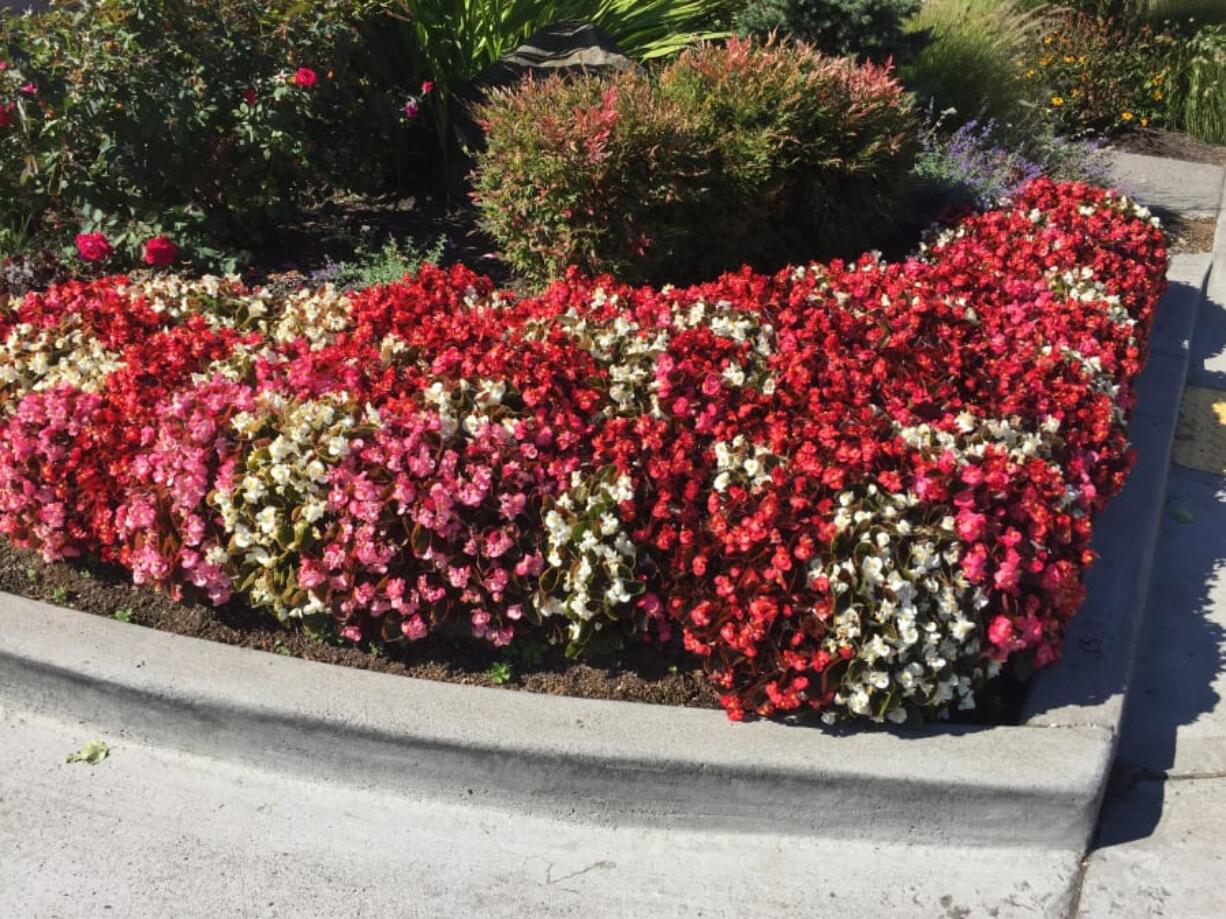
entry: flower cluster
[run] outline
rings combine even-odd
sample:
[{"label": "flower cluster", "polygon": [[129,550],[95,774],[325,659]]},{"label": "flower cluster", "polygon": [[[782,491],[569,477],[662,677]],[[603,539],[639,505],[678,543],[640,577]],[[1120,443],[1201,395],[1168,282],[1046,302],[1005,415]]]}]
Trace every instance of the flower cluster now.
[{"label": "flower cluster", "polygon": [[898,722],[973,706],[976,690],[1012,658],[1040,667],[1058,658],[1066,624],[1082,599],[1093,517],[1121,486],[1131,463],[1125,428],[1166,268],[1163,237],[1147,213],[1115,192],[1037,179],[1005,203],[933,236],[916,257],[892,265],[872,256],[757,275],[747,270],[692,288],[636,288],[572,273],[537,296],[517,300],[463,267],[424,269],[400,282],[343,295],[330,288],[277,295],[229,279],[117,278],[65,284],[0,308],[0,533],[53,559],[88,552],[128,566],[136,581],[221,602],[232,596],[356,640],[409,641],[449,628],[500,646],[532,634],[581,654],[635,642],[675,642],[702,661],[732,718],[803,711]]}]

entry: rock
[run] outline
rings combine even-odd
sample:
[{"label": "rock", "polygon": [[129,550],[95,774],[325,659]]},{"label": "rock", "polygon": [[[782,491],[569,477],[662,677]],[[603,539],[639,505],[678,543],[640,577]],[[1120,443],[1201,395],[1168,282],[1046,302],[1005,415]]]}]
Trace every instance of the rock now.
[{"label": "rock", "polygon": [[528,74],[541,78],[554,74],[568,75],[582,73],[613,74],[634,68],[635,64],[622,53],[611,36],[592,24],[565,22],[544,27],[513,51],[503,57],[474,81],[474,88],[484,93],[490,89],[514,84]]}]

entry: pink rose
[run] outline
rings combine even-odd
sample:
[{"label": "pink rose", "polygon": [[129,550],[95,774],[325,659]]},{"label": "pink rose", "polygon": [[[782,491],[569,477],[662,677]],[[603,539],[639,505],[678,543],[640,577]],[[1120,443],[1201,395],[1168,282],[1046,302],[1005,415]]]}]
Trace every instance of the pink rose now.
[{"label": "pink rose", "polygon": [[78,234],[75,239],[76,248],[81,258],[87,262],[97,262],[109,258],[112,253],[112,249],[104,234],[97,232]]},{"label": "pink rose", "polygon": [[406,118],[410,120],[415,119],[420,113],[420,107],[418,102],[414,99],[410,99],[405,104],[403,108],[403,113]]},{"label": "pink rose", "polygon": [[422,83],[421,88],[421,95],[428,95],[432,91],[434,87],[434,82],[427,80]]},{"label": "pink rose", "polygon": [[147,265],[163,267],[170,265],[177,259],[179,252],[178,246],[166,236],[160,235],[147,240],[144,246],[143,260]]},{"label": "pink rose", "polygon": [[305,89],[310,89],[316,85],[318,78],[316,72],[312,69],[308,67],[300,67],[296,72],[293,81],[296,86]]}]

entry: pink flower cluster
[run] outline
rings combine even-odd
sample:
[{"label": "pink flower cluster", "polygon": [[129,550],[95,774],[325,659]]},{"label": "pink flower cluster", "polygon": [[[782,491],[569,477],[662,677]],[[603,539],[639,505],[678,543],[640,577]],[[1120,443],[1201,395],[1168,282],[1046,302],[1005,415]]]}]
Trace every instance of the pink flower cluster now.
[{"label": "pink flower cluster", "polygon": [[[53,559],[88,552],[127,565],[136,581],[223,602],[233,594],[282,616],[327,623],[347,639],[414,640],[449,627],[501,646],[532,633],[581,654],[635,642],[675,642],[703,662],[731,718],[809,709],[825,716],[899,721],[974,705],[974,692],[1011,657],[1042,667],[1058,657],[1066,623],[1082,599],[1093,517],[1121,486],[1131,463],[1125,428],[1165,272],[1164,238],[1146,213],[1113,192],[1038,180],[1006,207],[971,217],[934,237],[917,257],[894,265],[869,257],[758,276],[746,270],[694,288],[654,290],[571,275],[536,297],[517,299],[464,268],[434,269],[339,300],[329,291],[280,298],[209,279],[67,283],[0,312],[1,362],[22,361],[0,434],[0,533]],[[32,334],[86,329],[92,350],[54,353],[30,357]]]}]

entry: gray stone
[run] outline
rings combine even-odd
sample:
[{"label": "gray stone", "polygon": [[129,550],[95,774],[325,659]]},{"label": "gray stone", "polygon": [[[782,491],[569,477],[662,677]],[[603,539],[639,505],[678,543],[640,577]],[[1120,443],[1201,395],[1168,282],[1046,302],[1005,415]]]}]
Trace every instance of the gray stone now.
[{"label": "gray stone", "polygon": [[542,28],[516,49],[505,55],[475,81],[476,88],[482,92],[513,84],[529,75],[535,78],[544,78],[554,74],[571,75],[582,73],[609,75],[633,69],[636,64],[623,54],[612,37],[594,25],[570,22],[555,24]]}]

